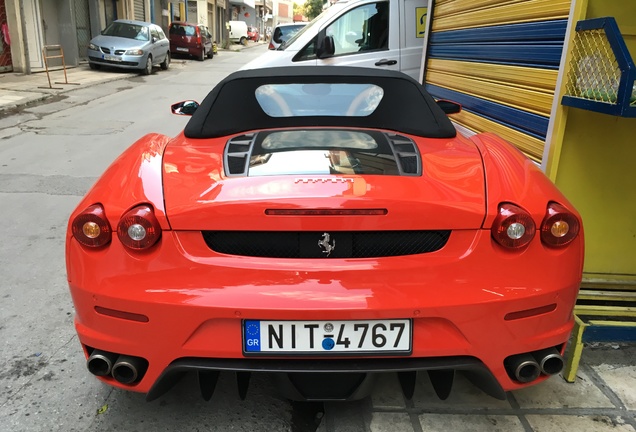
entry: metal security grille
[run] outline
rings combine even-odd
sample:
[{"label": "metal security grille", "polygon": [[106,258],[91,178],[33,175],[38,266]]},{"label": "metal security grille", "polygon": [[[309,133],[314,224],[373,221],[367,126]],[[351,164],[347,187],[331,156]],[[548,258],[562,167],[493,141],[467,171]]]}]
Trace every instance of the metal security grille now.
[{"label": "metal security grille", "polygon": [[146,20],[146,13],[145,0],[134,0],[134,18],[135,20],[144,21]]},{"label": "metal security grille", "polygon": [[621,71],[604,29],[577,31],[574,40],[566,88],[566,95],[607,103],[616,103],[619,83],[621,76]]},{"label": "metal security grille", "polygon": [[79,58],[85,60],[87,56],[87,47],[91,39],[90,26],[90,19],[88,2],[84,0],[75,0],[74,5],[76,25],[76,31],[78,47]]},{"label": "metal security grille", "polygon": [[[436,230],[434,231],[353,231],[305,232],[233,231],[203,231],[202,235],[208,247],[215,252],[231,255],[278,258],[366,258],[400,256],[427,253],[439,250],[446,244],[450,235],[451,230]],[[326,247],[327,244],[333,247]]]}]

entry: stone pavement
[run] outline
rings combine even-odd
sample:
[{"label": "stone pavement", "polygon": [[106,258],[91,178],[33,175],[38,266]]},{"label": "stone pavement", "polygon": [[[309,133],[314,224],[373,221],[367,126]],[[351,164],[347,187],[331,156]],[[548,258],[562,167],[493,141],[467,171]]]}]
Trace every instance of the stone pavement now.
[{"label": "stone pavement", "polygon": [[575,384],[568,383],[559,375],[551,377],[547,381],[526,389],[508,393],[507,400],[502,401],[487,396],[462,377],[457,375],[450,397],[444,401],[439,400],[434,392],[426,374],[420,374],[414,396],[411,401],[404,400],[397,379],[388,376],[379,382],[371,398],[348,405],[332,403],[326,405],[326,416],[318,431],[323,432],[447,432],[451,431],[490,432],[568,432],[632,432],[636,431],[636,346],[632,345],[604,345],[596,347],[586,347]]}]

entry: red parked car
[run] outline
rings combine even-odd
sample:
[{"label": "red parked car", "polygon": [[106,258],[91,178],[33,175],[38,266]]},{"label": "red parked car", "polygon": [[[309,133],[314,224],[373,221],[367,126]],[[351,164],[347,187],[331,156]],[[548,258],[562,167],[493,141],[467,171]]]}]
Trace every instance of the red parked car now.
[{"label": "red parked car", "polygon": [[248,29],[247,36],[248,34],[248,39],[251,40],[255,42],[259,41],[260,37],[259,29],[257,27],[249,26],[248,25]]},{"label": "red parked car", "polygon": [[250,373],[269,373],[289,399],[344,400],[366,397],[376,374],[395,374],[407,398],[413,395],[417,373],[426,373],[440,398],[448,397],[456,373],[463,374],[490,395],[505,400],[506,392],[539,383],[562,370],[564,349],[574,325],[573,311],[582,275],[584,241],[579,214],[540,169],[513,146],[492,133],[460,136],[446,114],[459,113],[459,104],[434,100],[421,84],[401,72],[342,66],[299,66],[238,71],[219,83],[200,104],[191,100],[171,105],[174,114],[191,116],[184,130],[173,138],[152,132],[133,143],[103,174],[71,214],[66,239],[67,276],[76,312],[75,324],[90,372],[107,384],[157,398],[188,372],[197,372],[203,397],[210,399],[220,373],[236,372],[240,397],[246,397]]},{"label": "red parked car", "polygon": [[212,37],[206,26],[183,22],[172,22],[169,27],[170,50],[172,54],[179,54],[192,56],[202,61],[206,58],[213,58],[213,54],[214,56]]}]

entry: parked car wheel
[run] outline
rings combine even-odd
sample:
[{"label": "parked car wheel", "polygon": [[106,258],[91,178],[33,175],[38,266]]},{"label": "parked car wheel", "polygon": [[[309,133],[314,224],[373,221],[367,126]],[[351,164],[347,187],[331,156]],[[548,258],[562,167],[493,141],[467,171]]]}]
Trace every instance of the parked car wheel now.
[{"label": "parked car wheel", "polygon": [[214,53],[211,49],[207,54],[207,57],[210,59],[212,59],[214,55]]},{"label": "parked car wheel", "polygon": [[100,65],[92,63],[89,63],[89,65],[90,69],[94,70],[98,70],[102,67]]},{"label": "parked car wheel", "polygon": [[202,48],[197,58],[200,61],[204,61],[206,57],[205,47],[202,47]]},{"label": "parked car wheel", "polygon": [[241,37],[240,40],[240,44],[243,45],[247,45],[247,38],[245,37]]},{"label": "parked car wheel", "polygon": [[171,59],[170,52],[168,52],[164,60],[160,65],[161,69],[163,70],[167,70],[169,67]]},{"label": "parked car wheel", "polygon": [[153,56],[149,55],[144,69],[142,70],[142,74],[145,75],[150,75],[152,72],[152,57]]}]

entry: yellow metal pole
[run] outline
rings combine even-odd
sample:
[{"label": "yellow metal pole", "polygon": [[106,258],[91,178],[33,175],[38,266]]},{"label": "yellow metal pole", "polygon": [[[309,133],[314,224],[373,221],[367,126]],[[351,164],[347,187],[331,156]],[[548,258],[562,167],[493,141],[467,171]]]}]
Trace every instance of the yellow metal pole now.
[{"label": "yellow metal pole", "polygon": [[573,336],[566,354],[566,366],[564,370],[563,377],[567,382],[574,383],[575,381],[583,349],[583,343],[582,338],[587,324],[582,321],[579,317],[575,316],[575,326],[573,332]]}]

